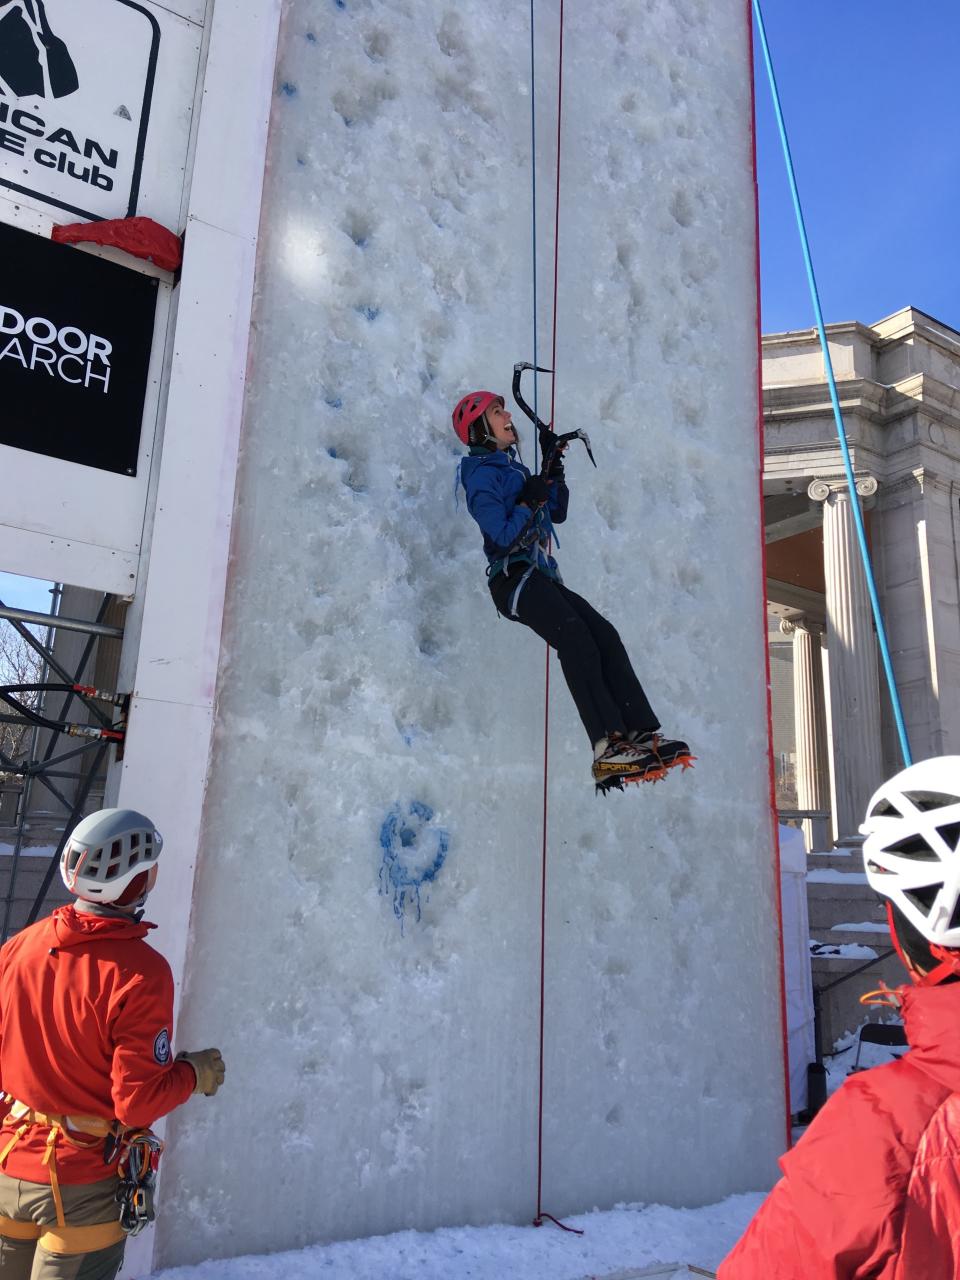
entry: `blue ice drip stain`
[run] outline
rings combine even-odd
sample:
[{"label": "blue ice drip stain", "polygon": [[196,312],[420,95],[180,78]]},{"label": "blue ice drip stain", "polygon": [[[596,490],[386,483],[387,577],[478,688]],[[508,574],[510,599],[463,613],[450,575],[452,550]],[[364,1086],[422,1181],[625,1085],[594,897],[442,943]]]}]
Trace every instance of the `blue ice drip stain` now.
[{"label": "blue ice drip stain", "polygon": [[399,804],[394,806],[383,822],[380,831],[382,862],[379,874],[381,895],[392,894],[394,915],[398,920],[403,935],[407,906],[413,904],[418,922],[421,918],[421,888],[435,881],[446,860],[449,846],[449,834],[445,829],[432,825],[434,810],[424,802],[413,800],[405,809]]},{"label": "blue ice drip stain", "polygon": [[291,98],[297,96],[298,92],[297,86],[291,82],[285,81],[279,85],[279,92],[283,95]]}]

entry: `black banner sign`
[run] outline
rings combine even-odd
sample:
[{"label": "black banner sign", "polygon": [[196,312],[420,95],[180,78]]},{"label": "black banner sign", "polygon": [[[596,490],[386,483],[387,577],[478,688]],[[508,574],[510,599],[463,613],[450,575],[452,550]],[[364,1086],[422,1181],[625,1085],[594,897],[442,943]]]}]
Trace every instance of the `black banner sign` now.
[{"label": "black banner sign", "polygon": [[158,287],[158,280],[111,262],[0,223],[0,443],[76,463],[131,476],[136,472]]}]

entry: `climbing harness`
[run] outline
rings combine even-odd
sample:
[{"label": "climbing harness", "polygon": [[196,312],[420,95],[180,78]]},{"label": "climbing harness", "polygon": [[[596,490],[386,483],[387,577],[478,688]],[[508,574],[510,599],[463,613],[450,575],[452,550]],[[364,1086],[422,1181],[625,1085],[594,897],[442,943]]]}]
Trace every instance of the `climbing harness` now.
[{"label": "climbing harness", "polygon": [[906,731],[900,697],[894,674],[887,635],[882,615],[862,513],[856,489],[855,477],[839,400],[837,385],[825,329],[820,299],[779,92],[759,0],[752,0],[773,102],[801,244],[838,437],[854,522],[880,650],[904,763],[906,767],[913,763]]},{"label": "climbing harness", "polygon": [[[116,1122],[99,1117],[65,1115],[42,1112],[5,1094],[1,1100],[10,1107],[0,1127],[14,1130],[0,1154],[0,1168],[29,1129],[35,1126],[48,1129],[42,1164],[47,1169],[56,1213],[57,1230],[0,1216],[0,1234],[13,1238],[40,1239],[48,1251],[66,1253],[86,1252],[107,1247],[128,1235],[137,1235],[154,1217],[153,1197],[157,1167],[164,1143],[148,1129],[124,1129]],[[61,1141],[79,1150],[93,1150],[102,1144],[104,1164],[111,1167],[118,1158],[117,1169],[120,1180],[116,1193],[120,1211],[118,1221],[90,1226],[73,1226],[66,1223],[56,1160],[57,1146]]]},{"label": "climbing harness", "polygon": [[[50,1174],[51,1193],[55,1204],[58,1227],[66,1226],[56,1164],[56,1147],[61,1140],[78,1149],[93,1149],[113,1131],[111,1122],[98,1117],[61,1115],[41,1112],[5,1094],[2,1101],[11,1105],[2,1125],[4,1129],[17,1125],[14,1132],[0,1154],[0,1168],[2,1168],[10,1154],[29,1129],[35,1125],[48,1129],[45,1152],[41,1162]],[[94,1141],[83,1141],[82,1137],[92,1138]]]}]

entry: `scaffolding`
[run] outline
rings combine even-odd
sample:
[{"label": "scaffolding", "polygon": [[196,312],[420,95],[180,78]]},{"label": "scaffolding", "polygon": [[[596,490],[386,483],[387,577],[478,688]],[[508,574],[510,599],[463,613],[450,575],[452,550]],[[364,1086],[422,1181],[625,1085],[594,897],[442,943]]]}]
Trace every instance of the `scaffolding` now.
[{"label": "scaffolding", "polygon": [[[115,596],[54,585],[50,615],[13,607],[0,600],[0,628],[10,627],[39,659],[39,680],[0,685],[0,725],[26,730],[25,746],[11,754],[0,745],[0,892],[3,896],[0,942],[37,919],[43,908],[66,900],[56,876],[65,841],[78,820],[102,801],[111,754],[122,757],[129,697],[97,686],[115,682],[124,627],[117,624],[125,606]],[[59,611],[67,594],[73,604],[85,605],[92,618],[65,616]],[[78,637],[74,643],[64,643],[65,637]],[[94,684],[83,683],[91,672]],[[32,628],[43,628],[43,639]]]}]

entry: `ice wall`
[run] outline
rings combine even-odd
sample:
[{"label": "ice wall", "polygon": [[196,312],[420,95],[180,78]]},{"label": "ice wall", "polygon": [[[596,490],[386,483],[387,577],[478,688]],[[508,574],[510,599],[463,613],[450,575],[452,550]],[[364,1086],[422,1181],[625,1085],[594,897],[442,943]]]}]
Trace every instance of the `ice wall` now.
[{"label": "ice wall", "polygon": [[[163,1182],[159,1261],[168,1264],[419,1226],[528,1220],[534,1212],[544,646],[528,632],[497,617],[486,591],[479,532],[452,492],[459,446],[448,425],[453,402],[476,385],[507,391],[513,361],[532,357],[529,9],[510,0],[425,4],[402,0],[292,0],[285,9],[266,187],[254,353],[249,385],[215,747],[178,1043],[223,1045],[229,1082],[215,1101],[174,1116]],[[600,800],[589,783],[590,750],[554,661],[551,693],[544,1207],[555,1214],[639,1199],[696,1204],[769,1183],[783,1136],[783,1090],[766,745],[757,453],[754,240],[747,33],[744,0],[610,0],[566,5],[557,428],[589,428],[600,470],[576,452],[567,464],[573,500],[558,552],[566,580],[617,622],[664,725],[695,744],[696,773]],[[549,352],[558,5],[537,0],[540,356]]]}]

